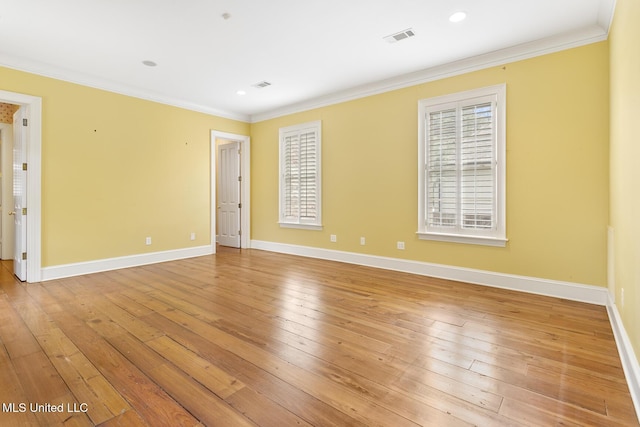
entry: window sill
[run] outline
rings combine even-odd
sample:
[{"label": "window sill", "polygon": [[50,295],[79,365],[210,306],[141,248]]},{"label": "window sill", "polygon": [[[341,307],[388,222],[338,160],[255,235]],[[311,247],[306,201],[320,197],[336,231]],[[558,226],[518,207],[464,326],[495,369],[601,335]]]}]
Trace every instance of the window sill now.
[{"label": "window sill", "polygon": [[305,229],[308,230],[318,230],[318,231],[323,229],[322,225],[311,224],[289,223],[283,222],[279,222],[280,227],[283,228]]},{"label": "window sill", "polygon": [[481,245],[499,247],[505,247],[508,240],[506,238],[482,236],[476,236],[464,235],[427,232],[417,232],[419,239],[424,240],[440,241],[458,243]]}]

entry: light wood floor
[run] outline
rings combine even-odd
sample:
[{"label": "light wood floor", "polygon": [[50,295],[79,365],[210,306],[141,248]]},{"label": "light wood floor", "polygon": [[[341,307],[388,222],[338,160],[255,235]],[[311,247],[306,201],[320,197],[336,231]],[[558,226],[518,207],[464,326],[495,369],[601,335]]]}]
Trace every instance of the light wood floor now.
[{"label": "light wood floor", "polygon": [[159,426],[390,426],[445,426],[560,425],[629,426],[638,424],[604,307],[350,265],[249,250],[221,249],[217,255],[35,284],[17,283],[5,262],[0,277],[0,425]]}]

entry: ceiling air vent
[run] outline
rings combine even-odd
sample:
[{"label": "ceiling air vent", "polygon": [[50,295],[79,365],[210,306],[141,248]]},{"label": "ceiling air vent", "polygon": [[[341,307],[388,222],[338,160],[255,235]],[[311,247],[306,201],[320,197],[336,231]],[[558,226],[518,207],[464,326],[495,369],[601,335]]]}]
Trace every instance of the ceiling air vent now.
[{"label": "ceiling air vent", "polygon": [[262,81],[252,85],[253,87],[261,89],[261,88],[265,88],[271,85],[273,85],[269,82],[265,81]]},{"label": "ceiling air vent", "polygon": [[415,33],[413,29],[407,29],[400,32],[384,37],[385,38],[383,39],[389,43],[394,43],[411,37],[415,36]]}]

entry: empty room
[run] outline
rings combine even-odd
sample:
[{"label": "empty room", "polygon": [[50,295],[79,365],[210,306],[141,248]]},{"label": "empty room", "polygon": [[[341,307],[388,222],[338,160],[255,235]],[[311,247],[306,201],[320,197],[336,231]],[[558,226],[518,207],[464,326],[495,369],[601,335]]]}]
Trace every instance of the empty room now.
[{"label": "empty room", "polygon": [[79,1],[1,0],[0,9],[0,426],[628,426],[640,423],[640,145],[635,127],[640,115],[640,0],[440,1],[189,0]]}]

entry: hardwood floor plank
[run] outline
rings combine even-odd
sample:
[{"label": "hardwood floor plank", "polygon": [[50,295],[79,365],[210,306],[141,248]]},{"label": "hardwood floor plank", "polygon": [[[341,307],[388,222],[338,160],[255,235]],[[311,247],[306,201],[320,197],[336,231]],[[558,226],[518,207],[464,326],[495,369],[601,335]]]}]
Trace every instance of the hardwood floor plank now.
[{"label": "hardwood floor plank", "polygon": [[8,302],[6,297],[0,299],[0,338],[8,355],[12,359],[38,352],[40,348],[37,342],[25,324],[20,316]]},{"label": "hardwood floor plank", "polygon": [[312,427],[313,425],[283,408],[265,396],[256,392],[249,388],[245,387],[229,396],[225,400],[235,409],[257,425],[264,427],[296,426],[305,427]]},{"label": "hardwood floor plank", "polygon": [[391,425],[400,426],[413,424],[376,404],[361,397],[357,394],[344,389],[333,382],[292,364],[234,336],[228,334],[206,323],[178,311],[165,311],[164,315],[175,322],[181,324],[212,341],[231,349],[237,355],[266,371],[299,388],[309,394],[313,395],[355,418],[360,419],[367,423],[376,423],[373,425]]},{"label": "hardwood floor plank", "polygon": [[535,377],[527,375],[522,375],[498,366],[475,361],[471,370],[480,374],[509,383],[528,390],[559,400],[561,399],[566,402],[589,410],[598,414],[606,414],[606,404],[603,396],[586,390],[585,392],[568,387],[563,386],[562,390],[558,390],[557,383],[550,383]]},{"label": "hardwood floor plank", "polygon": [[[11,361],[0,363],[0,404],[4,405],[0,414],[0,425],[5,426],[16,426],[18,427],[38,424],[34,414],[26,409],[26,405],[28,405],[29,401],[19,380],[18,375]],[[24,405],[25,410],[23,412],[20,405]]]},{"label": "hardwood floor plank", "polygon": [[32,284],[21,283],[14,278],[7,262],[0,269],[0,402],[86,404],[86,412],[36,413],[0,412],[0,425],[49,425],[154,426],[159,425],[354,426],[481,425],[502,426],[575,425],[626,426],[639,425],[604,307],[427,277],[261,251],[221,249],[214,255]]},{"label": "hardwood floor plank", "polygon": [[146,344],[175,365],[179,367],[192,377],[221,398],[224,399],[244,388],[244,384],[236,378],[202,358],[198,356],[190,350],[182,346],[170,338],[164,336],[147,342]]},{"label": "hardwood floor plank", "polygon": [[97,425],[101,427],[152,427],[152,425],[145,422],[135,410],[129,410],[109,420]]},{"label": "hardwood floor plank", "polygon": [[358,421],[346,414],[262,369],[224,348],[181,325],[170,320],[158,313],[149,315],[147,320],[166,331],[167,335],[192,351],[238,378],[249,387],[259,393],[267,396],[279,405],[302,418],[313,425],[344,426],[365,426],[366,424]]},{"label": "hardwood floor plank", "polygon": [[69,389],[61,378],[49,359],[42,350],[25,356],[21,356],[12,360],[17,375],[25,392],[26,397],[32,402],[47,403],[60,398],[68,393]]},{"label": "hardwood floor plank", "polygon": [[107,380],[119,391],[124,399],[145,418],[160,426],[191,426],[198,423],[188,411],[178,404],[159,387],[145,376],[138,368],[134,366],[88,326],[66,312],[61,312],[51,315],[61,326],[66,335],[74,337],[74,342],[78,347]]},{"label": "hardwood floor plank", "polygon": [[158,384],[160,384],[171,395],[178,401],[182,402],[185,408],[198,419],[207,426],[236,426],[240,427],[247,426],[255,426],[250,420],[245,418],[231,407],[215,395],[211,393],[203,386],[189,377],[183,371],[167,365],[160,365],[153,369],[150,374]]}]

